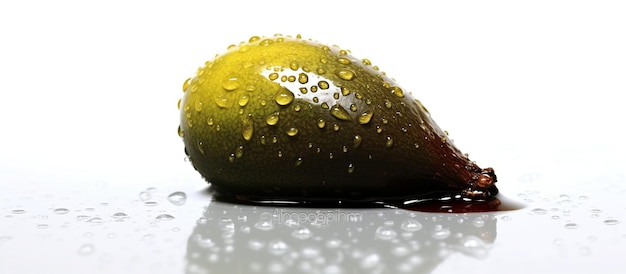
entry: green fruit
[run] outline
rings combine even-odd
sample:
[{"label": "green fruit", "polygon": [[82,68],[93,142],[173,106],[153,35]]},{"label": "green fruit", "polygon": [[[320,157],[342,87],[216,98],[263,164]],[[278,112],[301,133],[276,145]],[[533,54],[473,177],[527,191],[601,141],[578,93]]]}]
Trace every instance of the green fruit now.
[{"label": "green fruit", "polygon": [[179,104],[181,119],[179,134],[183,138],[186,152],[196,170],[220,193],[251,200],[348,201],[409,200],[436,193],[455,195],[475,199],[483,199],[497,194],[495,174],[491,168],[481,169],[457,149],[432,119],[423,105],[366,59],[357,59],[344,50],[305,39],[279,36],[264,38],[255,36],[220,55],[199,69],[196,76],[185,81],[183,86],[184,94]]}]

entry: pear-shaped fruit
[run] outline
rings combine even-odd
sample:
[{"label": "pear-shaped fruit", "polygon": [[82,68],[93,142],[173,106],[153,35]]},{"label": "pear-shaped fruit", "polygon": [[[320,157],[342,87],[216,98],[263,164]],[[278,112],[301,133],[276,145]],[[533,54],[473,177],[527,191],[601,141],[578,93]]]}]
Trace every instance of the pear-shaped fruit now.
[{"label": "pear-shaped fruit", "polygon": [[305,39],[279,36],[268,38],[255,36],[244,42],[229,47],[227,52],[208,62],[198,70],[196,76],[185,81],[183,86],[184,94],[179,104],[181,119],[179,134],[184,140],[185,150],[196,170],[220,193],[251,200],[340,201],[347,202],[418,199],[437,193],[470,199],[483,200],[498,193],[495,185],[496,177],[491,168],[481,169],[457,149],[432,119],[425,107],[367,59],[357,59],[344,50]]}]

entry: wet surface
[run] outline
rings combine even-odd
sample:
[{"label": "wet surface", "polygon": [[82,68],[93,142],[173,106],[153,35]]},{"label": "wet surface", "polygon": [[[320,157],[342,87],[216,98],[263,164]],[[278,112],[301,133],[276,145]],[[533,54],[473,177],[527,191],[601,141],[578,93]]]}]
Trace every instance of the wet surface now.
[{"label": "wet surface", "polygon": [[616,177],[603,181],[599,190],[554,194],[533,190],[524,191],[501,197],[504,204],[514,206],[505,211],[465,213],[422,212],[397,208],[381,208],[257,206],[216,201],[207,188],[189,189],[167,186],[148,186],[121,194],[119,186],[99,183],[87,186],[68,185],[69,194],[38,183],[28,192],[13,191],[3,198],[0,207],[0,256],[4,262],[0,270],[21,269],[21,273],[33,273],[52,268],[58,273],[69,272],[79,269],[96,269],[101,273],[138,272],[165,273],[445,273],[464,264],[474,266],[463,273],[494,273],[497,268],[521,264],[513,273],[541,270],[583,273],[595,269],[597,264],[615,267],[624,266],[618,255],[626,245],[626,235],[623,228],[623,208],[617,207],[619,199],[626,191]]}]

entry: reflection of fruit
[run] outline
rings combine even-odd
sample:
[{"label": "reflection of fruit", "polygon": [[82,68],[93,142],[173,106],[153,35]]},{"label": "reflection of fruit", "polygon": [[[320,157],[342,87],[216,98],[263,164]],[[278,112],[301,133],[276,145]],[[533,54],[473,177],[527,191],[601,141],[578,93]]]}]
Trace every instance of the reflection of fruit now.
[{"label": "reflection of fruit", "polygon": [[187,80],[183,86],[185,93],[179,104],[181,111],[180,135],[184,140],[186,151],[193,165],[218,191],[255,199],[290,198],[301,200],[339,200],[354,201],[416,198],[426,193],[437,192],[464,194],[465,197],[484,198],[498,193],[494,185],[496,178],[491,168],[481,169],[458,150],[431,118],[426,108],[366,59],[356,59],[344,50],[304,39],[278,36],[270,38],[261,38],[255,36],[220,55],[199,69],[196,76]]},{"label": "reflection of fruit", "polygon": [[222,202],[210,202],[188,239],[186,257],[188,273],[403,273],[431,273],[449,258],[459,259],[461,254],[474,258],[484,259],[489,255],[497,238],[497,220],[494,214],[445,214],[419,213],[403,210],[377,209],[332,209],[285,207],[279,208],[242,205],[237,207]]}]

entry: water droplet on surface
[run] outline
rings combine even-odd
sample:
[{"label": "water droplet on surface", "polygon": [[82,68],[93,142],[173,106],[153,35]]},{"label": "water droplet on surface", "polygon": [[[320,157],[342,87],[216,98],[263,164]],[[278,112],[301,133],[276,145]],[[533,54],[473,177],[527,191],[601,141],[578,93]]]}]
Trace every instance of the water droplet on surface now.
[{"label": "water droplet on surface", "polygon": [[79,247],[78,252],[79,255],[90,255],[94,253],[95,252],[95,248],[94,245],[90,244],[84,244]]},{"label": "water droplet on surface", "polygon": [[311,231],[308,228],[304,227],[300,227],[291,233],[291,235],[295,238],[303,240],[311,237],[312,235]]},{"label": "water droplet on surface", "polygon": [[147,201],[143,203],[145,204],[143,205],[148,206],[157,206],[159,203],[155,201]]},{"label": "water droplet on surface", "polygon": [[548,211],[542,208],[536,208],[531,210],[534,214],[541,215],[545,215],[547,212]]},{"label": "water droplet on surface", "polygon": [[103,223],[103,219],[98,217],[95,217],[88,219],[86,222],[93,224],[101,224]]},{"label": "water droplet on surface", "polygon": [[203,225],[207,223],[208,221],[208,219],[204,217],[200,217],[196,222],[196,224],[201,225]]},{"label": "water droplet on surface", "polygon": [[340,70],[336,73],[338,77],[344,80],[350,81],[351,80],[355,78],[355,74],[353,71],[347,70]]},{"label": "water droplet on surface", "polygon": [[350,120],[351,118],[348,112],[339,104],[335,104],[330,108],[330,112],[332,116],[338,119],[343,120]]},{"label": "water droplet on surface", "polygon": [[167,199],[171,204],[179,206],[185,204],[187,199],[187,196],[185,192],[177,191],[168,195]]},{"label": "water droplet on surface", "polygon": [[405,231],[412,232],[414,232],[422,229],[422,227],[423,227],[421,223],[414,219],[408,219],[404,221],[403,221],[401,225],[401,229]]},{"label": "water droplet on surface", "polygon": [[258,222],[256,223],[255,223],[254,227],[260,230],[266,231],[274,228],[273,222],[273,218],[272,214],[267,212],[262,212]]},{"label": "water droplet on surface", "polygon": [[615,225],[620,224],[620,221],[615,219],[608,219],[603,222],[603,223],[607,225]]},{"label": "water droplet on surface", "polygon": [[324,90],[329,88],[329,83],[325,81],[321,80],[323,81],[319,81],[318,84],[319,88]]},{"label": "water droplet on surface", "polygon": [[36,228],[41,229],[46,229],[50,226],[47,224],[38,224],[37,223]]},{"label": "water droplet on surface", "polygon": [[275,100],[276,103],[282,106],[284,106],[290,104],[294,99],[294,94],[288,89],[283,87],[280,90],[276,95]]},{"label": "water droplet on surface", "polygon": [[65,208],[56,208],[58,209],[54,209],[53,212],[57,214],[61,215],[69,213],[69,209]]},{"label": "water droplet on surface", "polygon": [[369,123],[370,122],[373,115],[373,112],[368,110],[368,111],[363,112],[360,116],[359,114],[358,120],[359,124],[360,124],[364,125]]},{"label": "water droplet on surface", "polygon": [[159,221],[167,221],[175,219],[175,217],[169,214],[162,214],[158,215],[155,219]]},{"label": "water droplet on surface", "polygon": [[129,218],[129,217],[126,213],[122,212],[117,212],[113,214],[112,213],[111,217],[117,220],[123,220]]},{"label": "water droplet on surface", "polygon": [[152,194],[148,191],[141,191],[138,196],[140,200],[140,201],[144,201],[148,200],[152,198]]},{"label": "water droplet on surface", "polygon": [[563,226],[567,229],[576,229],[580,226],[578,224],[574,223],[568,223]]},{"label": "water droplet on surface", "polygon": [[432,232],[431,237],[434,239],[438,240],[442,240],[448,238],[451,234],[450,230],[446,228],[443,228],[439,225],[437,225],[435,230]]},{"label": "water droplet on surface", "polygon": [[268,249],[271,254],[276,255],[281,255],[288,251],[289,247],[286,243],[280,240],[276,240],[269,243],[268,244]]}]

